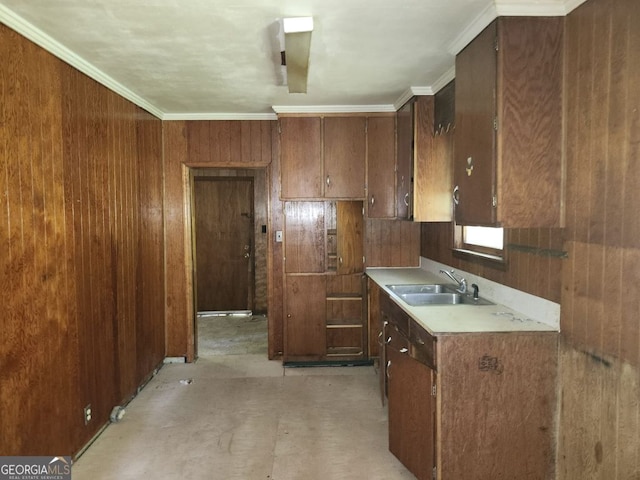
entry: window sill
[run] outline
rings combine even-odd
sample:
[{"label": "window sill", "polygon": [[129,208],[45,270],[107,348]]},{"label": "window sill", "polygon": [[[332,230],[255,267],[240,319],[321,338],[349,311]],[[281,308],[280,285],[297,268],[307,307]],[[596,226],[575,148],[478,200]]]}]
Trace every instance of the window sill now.
[{"label": "window sill", "polygon": [[453,251],[453,256],[465,260],[485,265],[489,267],[504,270],[506,270],[507,264],[506,259],[502,256],[493,255],[464,249],[454,248]]}]

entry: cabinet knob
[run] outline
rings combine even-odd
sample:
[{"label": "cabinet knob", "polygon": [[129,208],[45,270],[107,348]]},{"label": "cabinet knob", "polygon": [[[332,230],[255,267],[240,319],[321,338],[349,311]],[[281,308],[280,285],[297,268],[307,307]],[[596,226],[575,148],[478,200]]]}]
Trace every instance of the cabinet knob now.
[{"label": "cabinet knob", "polygon": [[399,349],[400,353],[407,353],[408,351],[408,349],[403,347],[402,349],[401,347],[400,351]]},{"label": "cabinet knob", "polygon": [[287,318],[291,318],[291,314],[287,314]]},{"label": "cabinet knob", "polygon": [[326,185],[329,186],[330,186],[331,182],[330,180],[330,176],[328,174],[326,177]]},{"label": "cabinet knob", "polygon": [[370,202],[372,207],[374,206],[375,200],[374,195],[372,195],[371,198]]},{"label": "cabinet knob", "polygon": [[459,187],[457,184],[454,188],[453,193],[453,201],[455,205],[458,205],[459,203]]}]

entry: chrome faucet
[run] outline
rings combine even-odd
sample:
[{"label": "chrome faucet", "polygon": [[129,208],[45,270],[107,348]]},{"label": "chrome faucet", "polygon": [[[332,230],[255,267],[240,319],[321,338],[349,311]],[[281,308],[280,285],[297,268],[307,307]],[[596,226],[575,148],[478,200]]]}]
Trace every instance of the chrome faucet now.
[{"label": "chrome faucet", "polygon": [[462,278],[458,279],[454,274],[454,270],[449,271],[442,269],[439,272],[446,275],[458,285],[457,291],[462,294],[466,293],[467,289],[467,283],[465,278]]}]

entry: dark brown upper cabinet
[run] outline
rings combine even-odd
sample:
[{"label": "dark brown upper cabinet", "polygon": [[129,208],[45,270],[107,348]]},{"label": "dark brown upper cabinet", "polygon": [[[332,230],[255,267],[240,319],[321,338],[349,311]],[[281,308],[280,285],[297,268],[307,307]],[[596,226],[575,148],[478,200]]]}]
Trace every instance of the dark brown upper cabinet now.
[{"label": "dark brown upper cabinet", "polygon": [[368,199],[367,214],[369,218],[396,218],[396,189],[394,180],[396,173],[395,131],[396,118],[392,116],[368,117],[367,136],[367,183]]},{"label": "dark brown upper cabinet", "polygon": [[400,108],[397,113],[397,126],[396,135],[397,139],[396,196],[396,217],[402,219],[412,219],[412,208],[411,208],[413,189],[413,153],[414,143],[413,118],[414,114],[413,105],[415,100],[412,99]]},{"label": "dark brown upper cabinet", "polygon": [[366,117],[324,117],[324,152],[325,198],[365,198],[366,132]]},{"label": "dark brown upper cabinet", "polygon": [[456,56],[454,176],[455,219],[458,224],[511,227],[560,227],[563,223],[562,84],[563,50],[563,19],[556,17],[499,17]]},{"label": "dark brown upper cabinet", "polygon": [[396,174],[397,196],[397,217],[420,222],[446,222],[452,219],[451,197],[450,192],[452,177],[451,157],[446,150],[437,148],[434,125],[434,96],[420,96],[413,99],[403,106],[397,113],[397,170]]},{"label": "dark brown upper cabinet", "polygon": [[365,195],[366,117],[355,116],[351,117],[280,117],[281,147],[281,199],[310,199],[314,198],[351,199],[363,199]]},{"label": "dark brown upper cabinet", "polygon": [[279,119],[281,139],[281,198],[317,198],[322,197],[324,192],[322,154],[321,117],[284,117]]}]

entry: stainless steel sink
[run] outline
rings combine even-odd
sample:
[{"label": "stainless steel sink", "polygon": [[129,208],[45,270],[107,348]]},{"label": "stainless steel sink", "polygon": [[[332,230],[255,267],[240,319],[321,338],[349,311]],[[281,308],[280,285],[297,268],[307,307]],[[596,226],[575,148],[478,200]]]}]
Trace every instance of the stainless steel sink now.
[{"label": "stainless steel sink", "polygon": [[401,285],[386,285],[391,291],[398,295],[407,294],[430,294],[447,292],[454,293],[456,288],[454,285],[438,284],[403,284]]},{"label": "stainless steel sink", "polygon": [[409,305],[414,306],[443,305],[494,305],[490,301],[481,297],[474,299],[472,294],[468,293],[462,294],[456,291],[455,285],[429,284],[421,285],[386,285],[396,296]]}]

